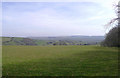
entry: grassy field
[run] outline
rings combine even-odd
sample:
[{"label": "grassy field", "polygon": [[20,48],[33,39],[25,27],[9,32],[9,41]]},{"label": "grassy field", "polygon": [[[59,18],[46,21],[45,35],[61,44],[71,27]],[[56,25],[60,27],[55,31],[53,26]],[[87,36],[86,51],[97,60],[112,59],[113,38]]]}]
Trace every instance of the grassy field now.
[{"label": "grassy field", "polygon": [[3,76],[117,76],[118,74],[118,52],[117,48],[111,48],[96,46],[3,46],[3,72]]}]

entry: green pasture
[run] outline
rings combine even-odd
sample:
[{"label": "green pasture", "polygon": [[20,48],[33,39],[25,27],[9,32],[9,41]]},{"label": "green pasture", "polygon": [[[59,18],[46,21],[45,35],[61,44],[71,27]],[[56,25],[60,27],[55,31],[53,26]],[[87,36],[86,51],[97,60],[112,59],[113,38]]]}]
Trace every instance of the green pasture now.
[{"label": "green pasture", "polygon": [[2,72],[3,76],[117,76],[118,74],[118,49],[116,48],[112,48],[96,46],[3,46],[2,48],[3,52],[2,50],[3,71]]}]

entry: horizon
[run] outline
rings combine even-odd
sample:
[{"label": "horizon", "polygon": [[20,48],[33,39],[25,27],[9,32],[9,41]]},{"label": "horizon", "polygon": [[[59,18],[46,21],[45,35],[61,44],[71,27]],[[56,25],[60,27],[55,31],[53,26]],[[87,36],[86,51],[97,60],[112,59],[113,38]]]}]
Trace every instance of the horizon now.
[{"label": "horizon", "polygon": [[112,5],[111,3],[115,1],[113,0],[106,0],[106,2],[102,1],[104,0],[99,1],[95,1],[89,0],[88,1],[74,2],[2,2],[2,18],[3,16],[2,22],[3,24],[2,31],[3,29],[2,36],[17,37],[27,37],[31,36],[36,37],[43,37],[70,36],[78,35],[91,36],[105,36],[106,32],[104,25],[112,18],[116,16],[112,7]]},{"label": "horizon", "polygon": [[22,37],[20,38],[25,37],[25,38],[34,37],[75,37],[79,36],[83,37],[87,36],[88,37],[104,37],[106,36],[96,35],[97,36],[89,35],[72,35],[68,36],[0,36],[1,37]]}]

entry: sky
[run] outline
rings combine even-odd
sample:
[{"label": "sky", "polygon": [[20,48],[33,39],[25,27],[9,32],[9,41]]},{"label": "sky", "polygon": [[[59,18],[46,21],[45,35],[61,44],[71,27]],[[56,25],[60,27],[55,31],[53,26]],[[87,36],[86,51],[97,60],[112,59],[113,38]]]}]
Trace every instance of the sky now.
[{"label": "sky", "polygon": [[103,36],[106,34],[106,30],[104,25],[108,22],[113,18],[117,16],[116,15],[114,11],[114,6],[112,5],[116,4],[116,2],[117,0],[82,0],[78,2],[2,2],[2,36],[22,37],[31,37],[52,36],[67,36],[76,35],[95,36]]}]

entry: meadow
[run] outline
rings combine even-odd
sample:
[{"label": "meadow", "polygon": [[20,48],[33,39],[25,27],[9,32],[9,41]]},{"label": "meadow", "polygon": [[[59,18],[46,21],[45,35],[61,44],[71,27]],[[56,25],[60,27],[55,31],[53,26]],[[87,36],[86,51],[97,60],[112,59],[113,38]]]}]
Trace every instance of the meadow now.
[{"label": "meadow", "polygon": [[118,74],[118,49],[116,48],[112,48],[96,46],[79,46],[75,45],[73,46],[3,46],[2,51],[3,70],[2,72],[3,76],[117,76]]}]

